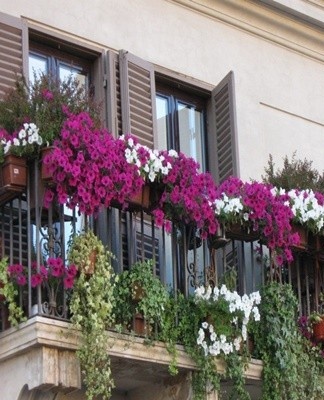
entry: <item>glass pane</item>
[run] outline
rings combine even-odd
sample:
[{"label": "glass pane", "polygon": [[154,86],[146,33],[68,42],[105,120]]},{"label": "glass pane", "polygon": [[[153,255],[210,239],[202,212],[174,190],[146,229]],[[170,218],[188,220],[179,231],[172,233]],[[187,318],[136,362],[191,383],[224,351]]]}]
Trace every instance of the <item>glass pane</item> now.
[{"label": "glass pane", "polygon": [[78,68],[62,64],[59,64],[59,76],[61,81],[63,81],[67,79],[72,75],[73,77],[77,79],[81,86],[85,86],[86,84],[86,75],[82,74],[82,72]]},{"label": "glass pane", "polygon": [[202,112],[196,110],[195,107],[187,105],[178,101],[177,103],[179,136],[180,150],[188,156],[193,157],[200,165],[203,169],[203,150],[202,146],[203,130],[203,116]]},{"label": "glass pane", "polygon": [[167,98],[158,95],[156,98],[157,118],[157,128],[159,149],[167,149],[167,145],[168,125],[168,117],[169,113],[168,106],[168,102]]},{"label": "glass pane", "polygon": [[34,78],[36,77],[37,78],[41,73],[46,74],[48,71],[48,61],[46,57],[42,57],[37,55],[30,54],[29,57],[29,79],[31,84],[35,83],[34,82]]}]

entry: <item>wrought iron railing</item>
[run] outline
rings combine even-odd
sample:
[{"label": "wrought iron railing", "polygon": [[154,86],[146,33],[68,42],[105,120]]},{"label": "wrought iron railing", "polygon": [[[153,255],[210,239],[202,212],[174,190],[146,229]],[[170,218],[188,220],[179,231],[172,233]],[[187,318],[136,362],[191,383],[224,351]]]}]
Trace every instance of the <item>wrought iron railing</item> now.
[{"label": "wrought iron railing", "polygon": [[[62,206],[55,205],[47,209],[43,206],[46,184],[40,179],[37,161],[28,167],[29,175],[26,190],[10,199],[3,200],[0,204],[0,256],[8,258],[8,264],[20,264],[26,267],[29,278],[26,285],[20,288],[19,302],[28,318],[37,313],[53,318],[69,319],[66,294],[62,286],[54,288],[47,284],[33,288],[31,280],[32,268],[39,268],[48,257],[59,257],[66,259],[70,239],[76,233],[87,227],[91,227],[115,256],[114,267],[116,274],[130,268],[137,260],[155,259],[155,273],[172,291],[180,290],[187,295],[193,292],[195,287],[203,282],[218,285],[225,279],[230,280],[240,293],[250,292],[260,289],[265,281],[273,279],[291,283],[295,290],[299,300],[301,314],[308,314],[318,307],[319,292],[323,289],[324,268],[324,259],[318,251],[295,251],[295,261],[281,270],[274,270],[270,261],[271,255],[266,247],[254,237],[226,239],[212,249],[208,241],[201,241],[193,227],[174,227],[171,235],[155,226],[152,216],[142,211],[130,211],[113,208],[103,211],[97,219],[88,219]],[[2,330],[8,327],[6,323],[6,312],[3,306],[0,314]]]}]

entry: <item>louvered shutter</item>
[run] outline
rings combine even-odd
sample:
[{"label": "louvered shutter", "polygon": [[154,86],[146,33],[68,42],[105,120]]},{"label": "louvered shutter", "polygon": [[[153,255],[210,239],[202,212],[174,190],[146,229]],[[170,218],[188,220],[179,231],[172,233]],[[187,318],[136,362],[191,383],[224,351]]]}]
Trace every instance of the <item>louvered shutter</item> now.
[{"label": "louvered shutter", "polygon": [[120,83],[119,60],[118,54],[117,54],[112,51],[108,51],[105,58],[106,62],[105,63],[106,98],[107,126],[108,130],[116,137],[122,134],[121,98]]},{"label": "louvered shutter", "polygon": [[2,13],[0,13],[0,99],[8,89],[14,85],[18,75],[25,74],[27,70],[27,55],[24,60],[24,51],[27,47],[27,27],[23,21],[17,18],[12,17]]},{"label": "louvered shutter", "polygon": [[234,88],[234,75],[231,71],[214,89],[212,92],[211,112],[212,122],[212,143],[216,145],[212,147],[210,158],[213,165],[217,183],[224,181],[227,178],[232,175],[238,175],[237,154],[236,126]]},{"label": "louvered shutter", "polygon": [[[13,87],[18,76],[22,74],[26,76],[28,57],[28,37],[27,26],[22,20],[5,14],[0,12],[0,101],[7,90]],[[9,207],[0,207],[0,240],[1,244],[0,259],[3,255],[10,257],[10,262],[22,262],[26,264],[27,258],[27,246],[23,245],[27,242],[27,228],[25,224],[21,225],[17,224],[20,206],[19,208],[17,201],[13,201]]]},{"label": "louvered shutter", "polygon": [[156,129],[156,109],[155,88],[154,69],[152,64],[141,59],[121,49],[119,56],[122,115],[122,129],[124,134],[130,133],[136,137],[143,144],[154,149]]}]

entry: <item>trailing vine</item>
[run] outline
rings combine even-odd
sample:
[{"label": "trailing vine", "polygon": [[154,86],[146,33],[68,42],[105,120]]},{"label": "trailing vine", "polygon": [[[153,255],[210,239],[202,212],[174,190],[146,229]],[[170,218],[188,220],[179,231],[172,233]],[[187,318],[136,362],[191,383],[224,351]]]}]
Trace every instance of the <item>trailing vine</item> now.
[{"label": "trailing vine", "polygon": [[[74,327],[81,330],[81,346],[77,351],[77,355],[80,361],[81,370],[86,386],[86,395],[88,400],[91,400],[100,395],[103,400],[108,400],[111,395],[111,390],[114,386],[114,382],[112,377],[107,342],[108,337],[106,331],[112,325],[114,320],[112,311],[114,303],[113,292],[115,281],[115,276],[112,270],[111,262],[112,254],[105,249],[102,243],[96,242],[96,260],[94,273],[90,276],[81,271],[80,275],[75,284],[71,299],[70,308],[72,314],[71,321]],[[71,262],[76,262],[72,255],[75,254],[73,243],[69,257]],[[77,243],[78,249],[82,251],[83,241],[78,238]],[[88,251],[87,243],[85,243],[85,247]],[[86,242],[86,235],[83,237]]]},{"label": "trailing vine", "polygon": [[2,287],[0,287],[0,295],[4,296],[5,302],[7,303],[9,312],[9,320],[12,326],[16,326],[21,322],[27,320],[22,309],[18,304],[17,299],[19,295],[18,287],[11,281],[7,271],[8,266],[8,262],[6,258],[0,259],[0,282],[2,282]]},{"label": "trailing vine", "polygon": [[263,287],[261,295],[262,299],[260,307],[261,318],[261,322],[256,330],[255,339],[255,344],[263,362],[263,391],[262,400],[314,400],[320,398],[323,393],[323,384],[320,380],[319,366],[315,359],[306,348],[304,339],[298,331],[297,322],[297,299],[290,285],[273,282]]}]

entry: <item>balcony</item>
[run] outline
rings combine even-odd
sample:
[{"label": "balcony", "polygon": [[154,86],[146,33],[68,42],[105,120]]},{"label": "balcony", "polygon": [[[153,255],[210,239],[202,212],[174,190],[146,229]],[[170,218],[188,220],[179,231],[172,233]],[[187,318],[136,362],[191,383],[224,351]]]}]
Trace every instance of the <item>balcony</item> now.
[{"label": "balcony", "polygon": [[[67,259],[71,237],[84,229],[92,229],[114,256],[112,263],[114,272],[118,275],[130,270],[137,261],[155,260],[153,273],[170,291],[189,298],[200,285],[208,283],[213,287],[226,283],[234,288],[241,294],[254,292],[270,281],[291,284],[298,300],[298,315],[308,315],[319,306],[318,301],[322,286],[324,260],[319,236],[309,235],[306,243],[294,247],[294,260],[278,268],[273,267],[271,252],[255,232],[230,230],[220,235],[212,245],[209,239],[201,239],[196,229],[189,225],[175,224],[170,234],[154,224],[153,216],[139,207],[124,209],[113,207],[101,212],[98,218],[87,217],[54,202],[48,209],[43,207],[46,184],[40,177],[38,160],[28,165],[28,185],[22,192],[10,191],[2,198],[0,208],[1,230],[1,259],[7,258],[10,265],[21,264],[27,268],[27,284],[19,287],[19,293],[16,299],[27,319],[16,327],[10,325],[6,301],[1,302],[0,365],[1,374],[9,381],[15,379],[20,383],[5,385],[4,399],[26,399],[34,396],[44,399],[54,399],[57,394],[63,398],[84,398],[84,385],[76,352],[80,344],[80,331],[71,328],[69,302],[71,290],[63,290],[63,283],[54,293],[47,284],[32,286],[32,276],[49,257]],[[189,398],[191,391],[191,376],[199,368],[181,341],[176,344],[178,374],[172,377],[168,370],[173,361],[172,354],[157,334],[153,346],[147,346],[147,332],[134,334],[134,328],[119,330],[113,324],[106,332],[107,348],[111,361],[111,369],[115,384],[112,395],[116,399],[143,397],[143,388],[147,398],[159,392],[163,398]],[[245,374],[245,387],[253,399],[261,398],[262,374],[262,362],[252,350],[248,350],[249,362]],[[232,386],[232,381],[224,378],[221,382],[220,391],[228,391]],[[216,369],[221,373],[226,367],[219,359],[216,363]],[[155,333],[160,329],[157,325],[152,328]]]}]

